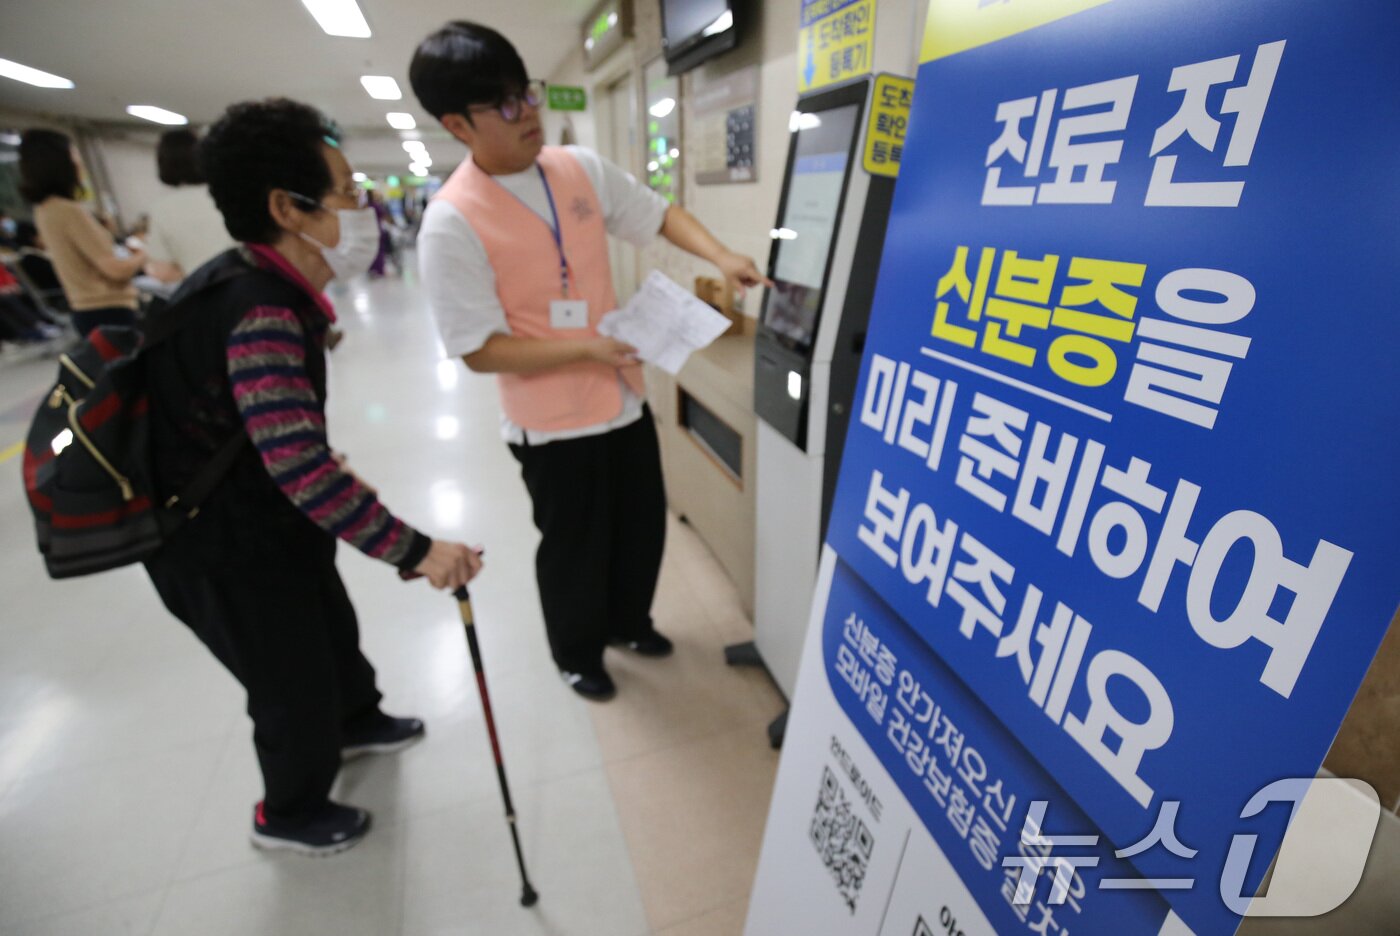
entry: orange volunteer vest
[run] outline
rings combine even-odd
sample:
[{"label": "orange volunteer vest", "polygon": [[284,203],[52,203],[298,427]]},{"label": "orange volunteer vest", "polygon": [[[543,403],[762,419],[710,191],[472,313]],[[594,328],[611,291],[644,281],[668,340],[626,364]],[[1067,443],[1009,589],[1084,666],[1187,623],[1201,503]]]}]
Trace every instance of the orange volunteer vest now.
[{"label": "orange volunteer vest", "polygon": [[[550,301],[563,298],[558,253],[552,227],[467,157],[434,197],[452,204],[473,228],[482,243],[495,276],[497,293],[513,336],[541,338],[596,336],[599,319],[618,307],[610,272],[607,238],[601,206],[589,178],[577,159],[559,147],[544,147],[537,160],[548,182],[558,217],[569,274],[569,298],[588,301],[588,328],[559,330],[550,325]],[[646,395],[640,364],[619,369],[587,361],[532,375],[498,374],[503,407],[509,420],[527,429],[552,432],[588,427],[616,418],[623,408],[618,374],[639,397]]]}]

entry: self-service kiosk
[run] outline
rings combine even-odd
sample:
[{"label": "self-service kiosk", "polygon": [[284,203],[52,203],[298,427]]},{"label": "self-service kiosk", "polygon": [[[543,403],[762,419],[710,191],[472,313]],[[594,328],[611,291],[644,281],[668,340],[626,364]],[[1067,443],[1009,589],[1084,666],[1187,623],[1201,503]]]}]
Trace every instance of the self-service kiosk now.
[{"label": "self-service kiosk", "polygon": [[789,152],[768,271],[775,284],[765,295],[755,343],[755,408],[758,416],[757,441],[755,641],[758,656],[789,698],[794,690],[821,545],[850,414],[894,186],[893,177],[869,174],[861,165],[874,80],[867,78],[803,96],[792,116]]}]

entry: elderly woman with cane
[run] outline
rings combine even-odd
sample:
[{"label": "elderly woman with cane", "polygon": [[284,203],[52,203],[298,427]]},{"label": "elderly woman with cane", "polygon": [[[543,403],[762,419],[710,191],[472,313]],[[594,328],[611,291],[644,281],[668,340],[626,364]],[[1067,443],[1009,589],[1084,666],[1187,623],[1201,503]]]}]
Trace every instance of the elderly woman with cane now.
[{"label": "elderly woman with cane", "polygon": [[155,484],[162,493],[182,491],[228,448],[238,454],[215,488],[147,563],[148,573],[167,608],[190,627],[244,687],[266,794],[253,810],[252,842],[259,847],[328,855],[361,841],[371,824],[368,812],[330,801],[329,794],[343,758],[399,750],[424,736],[423,722],[384,714],[373,668],[360,650],[357,617],[334,564],[338,539],[405,572],[421,574],[442,590],[462,588],[482,568],[478,552],[463,544],[432,540],[389,513],[376,497],[332,452],[327,441],[325,334],[336,316],[322,291],[329,281],[365,272],[378,246],[375,220],[362,201],[332,124],[313,108],[286,99],[236,104],[210,129],[202,148],[209,189],[231,236],[241,244],[191,272],[172,302],[172,312],[192,307],[199,317],[147,353]]}]

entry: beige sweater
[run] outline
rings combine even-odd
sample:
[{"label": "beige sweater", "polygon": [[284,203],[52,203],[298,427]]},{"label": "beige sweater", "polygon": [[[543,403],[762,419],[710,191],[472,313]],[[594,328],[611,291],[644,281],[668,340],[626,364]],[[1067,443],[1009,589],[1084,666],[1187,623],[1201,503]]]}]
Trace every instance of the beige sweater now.
[{"label": "beige sweater", "polygon": [[101,273],[97,265],[98,258],[113,256],[114,248],[112,238],[82,204],[70,199],[50,197],[34,208],[34,222],[52,262],[58,278],[71,307],[77,312],[110,307],[137,308],[137,291],[130,283],[110,280]]}]

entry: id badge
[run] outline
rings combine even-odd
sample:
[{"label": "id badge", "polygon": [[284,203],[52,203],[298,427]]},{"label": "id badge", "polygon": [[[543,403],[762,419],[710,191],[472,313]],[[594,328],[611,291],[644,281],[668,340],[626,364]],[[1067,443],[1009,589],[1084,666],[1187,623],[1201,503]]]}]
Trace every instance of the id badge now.
[{"label": "id badge", "polygon": [[584,329],[588,327],[588,304],[586,300],[575,300],[558,299],[550,301],[550,326],[555,329]]}]

